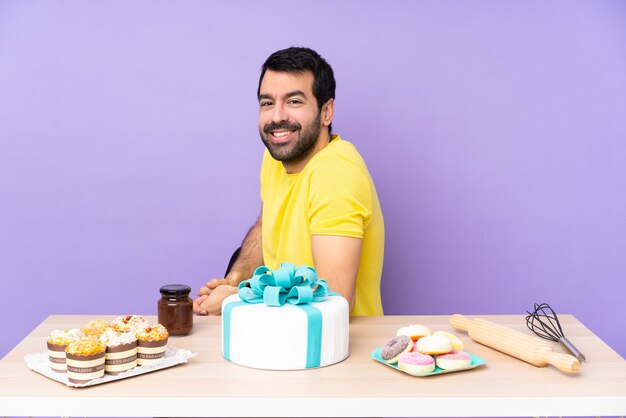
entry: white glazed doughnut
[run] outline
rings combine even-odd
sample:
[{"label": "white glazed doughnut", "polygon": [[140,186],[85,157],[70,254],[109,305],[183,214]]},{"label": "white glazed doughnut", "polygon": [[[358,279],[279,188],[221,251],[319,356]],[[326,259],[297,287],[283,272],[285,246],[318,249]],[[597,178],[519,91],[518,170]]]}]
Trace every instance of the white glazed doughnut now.
[{"label": "white glazed doughnut", "polygon": [[434,371],[435,367],[435,362],[433,358],[429,355],[415,352],[411,352],[400,355],[398,361],[398,365],[399,369],[404,371],[410,374],[417,374],[428,373]]},{"label": "white glazed doughnut", "polygon": [[471,365],[471,359],[468,353],[464,351],[456,350],[452,350],[450,353],[442,354],[436,356],[436,363],[437,367],[445,370],[449,370],[461,368],[466,367]]},{"label": "white glazed doughnut", "polygon": [[464,348],[463,342],[455,335],[445,331],[437,331],[432,334],[434,336],[444,336],[451,340],[453,350],[463,350]]},{"label": "white glazed doughnut", "polygon": [[441,354],[450,352],[452,349],[452,345],[451,341],[447,337],[441,336],[434,336],[430,336],[422,337],[417,342],[417,349],[420,353],[433,355],[434,354]]},{"label": "white glazed doughnut", "polygon": [[431,332],[429,328],[423,325],[419,324],[415,324],[411,325],[404,326],[398,329],[397,334],[398,336],[402,335],[406,335],[410,337],[414,342],[425,336],[431,335]]}]

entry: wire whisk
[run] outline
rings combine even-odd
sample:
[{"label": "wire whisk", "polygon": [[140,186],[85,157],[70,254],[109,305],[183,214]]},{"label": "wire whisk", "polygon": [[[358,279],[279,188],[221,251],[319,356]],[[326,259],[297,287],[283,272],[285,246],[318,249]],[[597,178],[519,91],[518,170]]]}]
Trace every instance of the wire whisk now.
[{"label": "wire whisk", "polygon": [[557,316],[553,309],[546,303],[539,304],[535,303],[533,313],[526,311],[529,314],[526,318],[526,323],[529,329],[542,338],[559,343],[563,346],[582,363],[586,360],[584,355],[565,337],[561,325]]}]

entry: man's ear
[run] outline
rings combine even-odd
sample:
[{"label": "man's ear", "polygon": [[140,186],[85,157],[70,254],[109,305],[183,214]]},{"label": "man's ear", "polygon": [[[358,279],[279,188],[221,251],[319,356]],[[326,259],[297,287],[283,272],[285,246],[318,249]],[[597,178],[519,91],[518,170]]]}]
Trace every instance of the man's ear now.
[{"label": "man's ear", "polygon": [[329,126],[332,122],[334,115],[334,100],[335,99],[331,98],[322,106],[321,112],[321,116],[322,124],[325,126]]}]

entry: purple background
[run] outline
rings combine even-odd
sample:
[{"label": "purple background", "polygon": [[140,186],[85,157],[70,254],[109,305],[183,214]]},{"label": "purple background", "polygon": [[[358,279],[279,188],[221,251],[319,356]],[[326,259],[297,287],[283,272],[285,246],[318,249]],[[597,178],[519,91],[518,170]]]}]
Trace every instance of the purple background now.
[{"label": "purple background", "polygon": [[435,2],[325,1],[296,5],[292,1],[246,2],[44,2],[0,1],[0,202],[1,358],[49,314],[154,314],[161,284],[184,282],[196,289],[209,278],[222,275],[225,265],[259,212],[258,177],[263,146],[258,137],[256,90],[260,64],[271,52],[294,44],[315,47],[333,65],[338,83],[334,129],[361,150],[377,185],[387,225],[383,299],[386,314],[522,314],[536,302],[550,302],[560,313],[571,313],[625,357],[626,191],[626,2],[620,1]]}]

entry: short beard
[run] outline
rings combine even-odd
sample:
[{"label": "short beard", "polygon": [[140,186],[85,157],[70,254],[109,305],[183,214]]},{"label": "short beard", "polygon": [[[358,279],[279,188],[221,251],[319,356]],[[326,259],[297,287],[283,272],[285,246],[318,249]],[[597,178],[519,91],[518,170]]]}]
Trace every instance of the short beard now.
[{"label": "short beard", "polygon": [[[294,163],[303,159],[308,155],[310,151],[315,145],[321,133],[321,112],[318,112],[318,115],[312,123],[303,128],[299,124],[286,122],[278,123],[267,123],[264,127],[259,129],[260,137],[271,155],[275,160],[283,162]],[[300,130],[298,138],[293,142],[289,144],[274,144],[269,141],[267,137],[271,131],[277,129]]]}]

